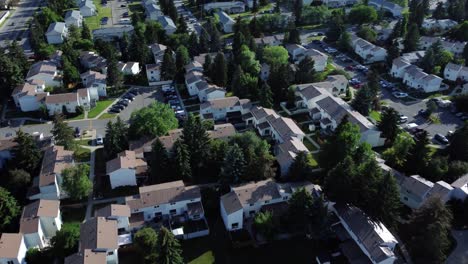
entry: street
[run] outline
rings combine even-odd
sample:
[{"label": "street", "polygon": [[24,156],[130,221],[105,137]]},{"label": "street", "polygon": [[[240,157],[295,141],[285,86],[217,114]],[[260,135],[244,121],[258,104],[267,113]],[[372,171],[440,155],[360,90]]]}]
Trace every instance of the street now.
[{"label": "street", "polygon": [[40,0],[22,0],[15,9],[10,10],[11,14],[3,25],[0,29],[0,47],[5,47],[12,41],[16,39],[26,52],[31,49],[28,38],[28,21],[31,20],[33,15],[35,11],[40,5]]}]

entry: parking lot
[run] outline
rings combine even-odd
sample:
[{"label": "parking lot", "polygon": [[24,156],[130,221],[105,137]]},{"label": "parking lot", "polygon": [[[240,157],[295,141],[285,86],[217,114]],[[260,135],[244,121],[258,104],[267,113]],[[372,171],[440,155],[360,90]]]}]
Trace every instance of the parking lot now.
[{"label": "parking lot", "polygon": [[124,12],[128,14],[129,8],[128,10],[127,2],[124,0],[104,0],[107,1],[107,5],[103,5],[103,7],[110,7],[111,9],[111,16],[113,17],[109,17],[106,24],[102,23],[101,27],[111,27],[119,25],[131,24],[131,20],[128,16],[128,21],[124,21],[121,19],[125,19],[123,16]]},{"label": "parking lot", "polygon": [[185,6],[182,0],[175,0],[174,3],[177,9],[178,14],[184,17],[186,23],[189,31],[191,32],[195,32],[198,36],[202,27],[200,23],[190,10],[190,9]]}]

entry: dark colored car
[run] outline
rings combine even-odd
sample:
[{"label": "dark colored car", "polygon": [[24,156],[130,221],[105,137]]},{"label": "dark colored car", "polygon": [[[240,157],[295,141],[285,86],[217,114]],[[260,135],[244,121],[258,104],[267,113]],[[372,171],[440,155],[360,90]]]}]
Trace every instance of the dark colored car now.
[{"label": "dark colored car", "polygon": [[322,43],[320,40],[315,39],[315,40],[312,41],[312,43],[319,45]]},{"label": "dark colored car", "polygon": [[439,134],[435,134],[434,139],[441,143],[442,144],[446,145],[449,144],[449,140],[444,136],[438,133]]},{"label": "dark colored car", "polygon": [[111,113],[120,113],[122,110],[118,108],[111,108],[111,110],[110,108],[108,112]]},{"label": "dark colored car", "polygon": [[120,100],[117,104],[120,105],[128,106],[129,104],[129,102],[124,100]]},{"label": "dark colored car", "polygon": [[74,137],[75,136],[77,138],[81,136],[81,131],[79,127],[75,127]]},{"label": "dark colored car", "polygon": [[424,109],[420,109],[418,112],[419,115],[425,118],[426,118],[430,116],[430,112],[428,110]]}]

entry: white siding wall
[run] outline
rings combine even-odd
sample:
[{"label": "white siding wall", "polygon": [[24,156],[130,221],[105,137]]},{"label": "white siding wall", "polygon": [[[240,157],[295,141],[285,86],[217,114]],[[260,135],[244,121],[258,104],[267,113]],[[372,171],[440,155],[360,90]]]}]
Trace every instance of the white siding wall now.
[{"label": "white siding wall", "polygon": [[111,185],[112,190],[113,189],[120,186],[135,186],[137,185],[136,180],[135,170],[133,169],[124,169],[122,168],[109,174],[110,181]]},{"label": "white siding wall", "polygon": [[25,95],[25,96],[20,97],[18,100],[21,111],[25,112],[32,111],[36,111],[40,109],[41,103],[36,100],[38,99],[34,96]]},{"label": "white siding wall", "polygon": [[138,209],[133,211],[132,213],[143,212],[145,220],[149,220],[153,218],[154,218],[156,213],[161,213],[162,215],[166,215],[170,214],[171,210],[176,210],[174,215],[178,215],[182,214],[187,211],[187,204],[193,202],[201,201],[201,198],[196,198],[196,199],[181,201],[175,203],[169,204],[162,204],[158,206],[155,206]]},{"label": "white siding wall", "polygon": [[67,109],[67,111],[71,113],[75,113],[77,105],[78,107],[79,105],[78,101],[75,102],[64,103],[50,104],[46,104],[47,110],[48,108],[49,115],[53,115],[56,113],[62,113],[63,106],[65,105]]}]

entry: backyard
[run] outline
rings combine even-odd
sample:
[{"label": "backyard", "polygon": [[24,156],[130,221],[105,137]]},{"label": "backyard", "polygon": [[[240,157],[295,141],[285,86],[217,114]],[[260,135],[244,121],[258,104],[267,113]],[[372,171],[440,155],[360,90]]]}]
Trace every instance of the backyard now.
[{"label": "backyard", "polygon": [[101,24],[101,19],[104,17],[112,18],[112,12],[110,7],[102,7],[101,2],[100,0],[93,0],[94,3],[96,7],[97,16],[87,17],[85,18],[85,22],[91,30],[97,29],[100,28]]}]

